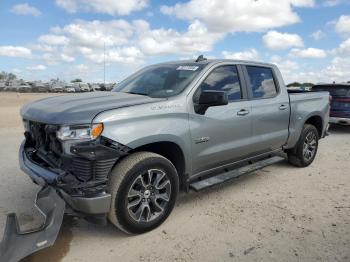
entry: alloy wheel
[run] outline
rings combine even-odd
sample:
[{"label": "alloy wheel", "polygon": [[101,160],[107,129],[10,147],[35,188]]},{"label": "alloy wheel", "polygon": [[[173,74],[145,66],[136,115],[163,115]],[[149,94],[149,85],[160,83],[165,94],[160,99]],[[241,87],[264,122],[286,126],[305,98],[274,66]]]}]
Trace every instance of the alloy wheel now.
[{"label": "alloy wheel", "polygon": [[139,222],[149,222],[154,220],[162,214],[164,213],[166,206],[170,200],[171,190],[171,184],[169,179],[164,171],[156,169],[149,169],[144,173],[140,174],[133,182],[129,190],[127,198],[127,207],[129,214],[134,221]]}]

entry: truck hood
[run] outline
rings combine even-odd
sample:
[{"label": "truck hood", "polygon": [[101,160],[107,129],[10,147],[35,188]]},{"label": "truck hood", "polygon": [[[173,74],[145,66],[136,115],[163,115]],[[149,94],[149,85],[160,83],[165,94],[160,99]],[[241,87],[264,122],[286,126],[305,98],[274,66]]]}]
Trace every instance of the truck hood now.
[{"label": "truck hood", "polygon": [[116,92],[95,92],[91,93],[87,93],[70,95],[55,96],[35,101],[22,106],[21,113],[22,118],[33,121],[50,124],[62,124],[66,125],[73,124],[82,124],[91,123],[95,116],[103,111],[136,105],[161,101],[165,99],[155,98],[151,98],[146,96],[131,94]]}]

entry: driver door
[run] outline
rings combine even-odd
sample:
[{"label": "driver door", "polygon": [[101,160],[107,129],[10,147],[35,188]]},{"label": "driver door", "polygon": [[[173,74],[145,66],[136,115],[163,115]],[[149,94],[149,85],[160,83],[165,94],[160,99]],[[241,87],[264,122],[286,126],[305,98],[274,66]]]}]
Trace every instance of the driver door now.
[{"label": "driver door", "polygon": [[252,153],[251,143],[252,129],[251,108],[250,103],[247,99],[247,94],[243,76],[240,66],[232,64],[223,64],[213,68],[205,77],[193,95],[188,97],[193,101],[203,91],[208,90],[225,91],[228,95],[229,103],[223,106],[209,107],[204,114],[200,114],[193,111],[190,115],[190,126],[192,141],[192,174],[196,176],[202,173],[230,163]]}]

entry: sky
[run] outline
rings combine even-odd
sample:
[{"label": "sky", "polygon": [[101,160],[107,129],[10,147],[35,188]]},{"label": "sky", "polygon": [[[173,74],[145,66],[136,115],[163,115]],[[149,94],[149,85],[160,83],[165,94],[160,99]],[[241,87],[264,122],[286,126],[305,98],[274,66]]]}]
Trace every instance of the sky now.
[{"label": "sky", "polygon": [[80,78],[88,82],[103,82],[104,74],[104,56],[106,64],[106,82],[118,82],[135,71],[149,64],[180,59],[192,59],[201,54],[209,58],[224,58],[270,62],[278,65],[286,82],[335,82],[350,81],[350,0],[183,0],[179,1],[143,0],[36,0],[30,1],[0,0],[0,71],[11,72],[26,80],[48,80],[56,77],[65,80]]}]

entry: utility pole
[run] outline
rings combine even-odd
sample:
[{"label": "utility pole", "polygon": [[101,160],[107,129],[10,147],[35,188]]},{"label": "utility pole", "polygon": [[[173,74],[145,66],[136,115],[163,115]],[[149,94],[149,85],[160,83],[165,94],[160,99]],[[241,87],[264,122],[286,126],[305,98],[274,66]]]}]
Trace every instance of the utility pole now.
[{"label": "utility pole", "polygon": [[105,87],[105,83],[106,69],[106,61],[105,52],[106,54],[105,41],[104,44],[104,85]]}]

